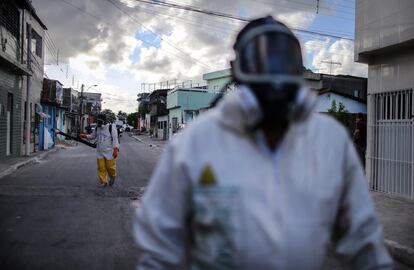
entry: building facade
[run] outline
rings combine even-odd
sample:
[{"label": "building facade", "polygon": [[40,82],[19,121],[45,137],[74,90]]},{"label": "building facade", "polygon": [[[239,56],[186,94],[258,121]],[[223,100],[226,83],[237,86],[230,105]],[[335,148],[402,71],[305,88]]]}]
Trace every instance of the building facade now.
[{"label": "building facade", "polygon": [[210,106],[211,101],[213,100],[217,93],[210,92],[205,88],[180,88],[178,87],[168,92],[167,99],[167,108],[169,111],[168,124],[169,130],[168,135],[169,139],[181,129],[192,122],[195,117],[197,117],[201,110]]},{"label": "building facade", "polygon": [[[43,77],[43,47],[42,38],[46,27],[36,14],[30,2],[26,0],[15,1],[9,0],[2,0],[0,4],[0,159],[19,156],[25,153],[25,132],[26,123],[31,123],[30,134],[30,143],[29,152],[35,151],[38,138],[38,129],[39,117],[36,113],[40,104],[41,81]],[[29,80],[32,89],[29,93],[30,117],[26,119],[26,97],[27,83]],[[27,61],[29,56],[32,61]],[[29,43],[32,48],[29,50]]]},{"label": "building facade", "polygon": [[362,0],[356,0],[356,18],[355,61],[368,64],[368,117],[366,166],[367,174],[371,188],[378,191],[414,198],[414,134],[413,113],[414,97],[413,93],[414,85],[414,15],[414,6],[412,1]]}]

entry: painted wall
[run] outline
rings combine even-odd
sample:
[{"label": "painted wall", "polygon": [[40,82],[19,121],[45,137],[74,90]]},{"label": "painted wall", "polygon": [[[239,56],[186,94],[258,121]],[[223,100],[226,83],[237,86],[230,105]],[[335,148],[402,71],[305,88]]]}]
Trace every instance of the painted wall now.
[{"label": "painted wall", "polygon": [[325,93],[323,94],[318,96],[315,108],[315,111],[320,112],[326,112],[331,108],[332,102],[334,99],[336,103],[337,108],[339,106],[339,102],[342,102],[345,106],[346,110],[347,110],[351,113],[358,113],[360,112],[366,114],[367,112],[367,105],[361,102],[333,93]]},{"label": "painted wall", "polygon": [[[56,127],[60,130],[66,133],[67,133],[67,123],[65,115],[65,110],[58,108],[57,107]],[[57,135],[57,140],[62,141],[66,140],[65,139],[65,137],[61,135]]]},{"label": "painted wall", "polygon": [[183,108],[183,110],[197,110],[201,108],[208,107],[216,94],[208,92],[196,90],[182,90],[178,89],[170,92],[167,96],[167,109],[173,108],[179,106]]},{"label": "painted wall", "polygon": [[359,53],[383,48],[392,45],[414,39],[414,10],[414,6],[412,0],[389,1],[391,0],[356,0],[356,12],[355,16],[356,20],[355,43],[355,55],[357,60],[359,57]]},{"label": "painted wall", "polygon": [[226,84],[231,81],[231,70],[229,69],[224,69],[226,70],[221,70],[204,74],[203,75],[203,79],[207,81],[208,89],[209,92],[219,92],[222,88]]},{"label": "painted wall", "polygon": [[45,137],[47,137],[47,131],[52,138],[53,143],[55,139],[54,133],[50,130],[56,126],[55,119],[56,111],[56,107],[43,104],[42,103],[43,112],[51,117],[47,118],[42,118],[42,120],[40,124],[40,133],[39,148],[42,150],[46,150],[51,148],[55,145],[52,145],[52,147],[47,147],[47,145],[45,145]]},{"label": "painted wall", "polygon": [[177,132],[180,125],[181,126],[183,123],[182,113],[182,109],[178,107],[178,108],[171,109],[169,110],[168,121],[168,129],[169,127],[168,137],[171,139],[174,134],[173,133],[173,125],[174,123],[173,118],[177,118]]},{"label": "painted wall", "polygon": [[[25,38],[27,35],[27,30],[26,23],[30,24],[32,28],[42,39],[42,44],[41,55],[39,56],[35,53],[31,53],[32,59],[32,65],[33,76],[30,77],[30,85],[31,83],[29,101],[32,105],[32,126],[35,125],[34,118],[35,113],[34,109],[36,104],[40,104],[41,103],[40,99],[43,86],[43,79],[44,71],[43,73],[44,63],[44,47],[45,39],[44,37],[45,31],[36,19],[32,16],[30,14],[28,10],[24,10],[24,16],[25,20],[24,25],[24,33],[22,34]],[[26,100],[27,92],[27,81],[26,77],[23,78],[22,95],[22,105],[21,112],[24,116],[24,105]],[[22,133],[24,137],[25,132],[25,128],[24,121],[22,121],[21,126]],[[21,154],[24,154],[25,151],[25,147],[22,139],[21,150]],[[26,50],[27,46],[27,40],[28,39],[24,38],[23,46]],[[27,53],[24,53],[23,56],[24,61],[27,61]],[[30,148],[32,152],[34,150],[34,146],[32,144]],[[39,146],[40,150],[42,148]]]}]

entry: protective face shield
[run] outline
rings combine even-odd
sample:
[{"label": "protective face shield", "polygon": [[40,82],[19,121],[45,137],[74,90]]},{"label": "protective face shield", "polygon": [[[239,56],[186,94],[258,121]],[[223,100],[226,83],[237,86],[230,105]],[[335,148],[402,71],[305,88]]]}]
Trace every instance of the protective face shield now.
[{"label": "protective face shield", "polygon": [[303,67],[301,50],[299,42],[290,30],[284,25],[276,21],[270,16],[250,22],[239,34],[234,46],[236,57],[231,63],[234,80],[238,83],[246,85],[252,90],[258,100],[262,110],[263,116],[262,122],[274,124],[287,123],[297,120],[297,112],[302,110],[300,102],[309,99],[299,97],[307,94],[306,90],[303,86]]},{"label": "protective face shield", "polygon": [[98,114],[97,119],[97,125],[98,127],[102,127],[106,122],[106,115],[104,114]]}]

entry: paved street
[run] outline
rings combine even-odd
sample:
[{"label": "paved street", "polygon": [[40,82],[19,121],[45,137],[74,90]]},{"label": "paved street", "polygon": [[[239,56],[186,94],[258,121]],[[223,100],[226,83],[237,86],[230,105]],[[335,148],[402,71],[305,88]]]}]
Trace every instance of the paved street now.
[{"label": "paved street", "polygon": [[83,145],[58,151],[39,164],[26,167],[7,177],[1,179],[0,184],[0,260],[1,269],[133,269],[136,262],[136,251],[131,232],[131,223],[134,199],[141,194],[140,189],[146,185],[160,152],[127,136],[121,138],[120,155],[118,160],[119,178],[114,187],[105,189],[97,187],[95,150]]},{"label": "paved street", "polygon": [[[0,214],[2,218],[0,222],[0,261],[1,269],[134,269],[138,253],[132,237],[132,222],[133,212],[152,171],[164,147],[150,147],[148,138],[141,136],[141,141],[125,135],[121,139],[120,156],[118,160],[119,178],[113,188],[97,188],[95,150],[81,145],[60,150],[40,163],[23,168],[13,174],[1,179],[0,184]],[[325,269],[348,269],[339,265],[332,257],[327,261]],[[397,269],[410,269],[399,265]]]}]

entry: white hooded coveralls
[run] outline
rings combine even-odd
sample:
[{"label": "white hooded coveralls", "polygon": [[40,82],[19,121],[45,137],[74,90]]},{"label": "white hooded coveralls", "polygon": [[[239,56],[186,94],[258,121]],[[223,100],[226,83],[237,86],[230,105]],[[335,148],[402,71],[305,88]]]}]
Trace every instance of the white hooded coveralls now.
[{"label": "white hooded coveralls", "polygon": [[392,262],[384,245],[382,229],[375,214],[362,167],[346,130],[330,117],[314,113],[304,122],[292,125],[275,153],[264,147],[258,136],[247,131],[246,124],[257,116],[257,109],[245,105],[242,90],[224,98],[218,107],[202,115],[167,147],[151,179],[135,218],[134,233],[141,252],[138,269],[177,269],[184,263],[187,269],[320,269],[324,261],[328,242],[334,241],[336,252],[349,260],[355,269],[392,269]]},{"label": "white hooded coveralls", "polygon": [[[113,152],[114,148],[119,148],[119,143],[117,130],[115,124],[105,124],[100,127],[96,127],[92,134],[88,135],[87,138],[90,139],[96,139],[97,149],[97,159],[104,158],[108,160],[112,160],[113,158]],[[109,130],[109,125],[112,125],[112,136]]]}]

